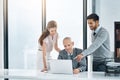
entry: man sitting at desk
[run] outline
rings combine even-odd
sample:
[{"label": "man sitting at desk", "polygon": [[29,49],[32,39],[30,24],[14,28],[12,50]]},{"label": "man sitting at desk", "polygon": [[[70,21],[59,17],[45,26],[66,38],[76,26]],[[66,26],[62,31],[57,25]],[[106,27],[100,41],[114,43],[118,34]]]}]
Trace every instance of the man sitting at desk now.
[{"label": "man sitting at desk", "polygon": [[86,59],[84,58],[79,62],[78,63],[75,59],[76,56],[82,52],[82,50],[77,48],[73,48],[74,44],[74,41],[73,43],[70,37],[65,37],[63,40],[63,44],[65,49],[61,50],[59,53],[58,59],[71,59],[72,60],[73,72],[75,74],[79,73],[79,72],[87,70],[86,69]]}]

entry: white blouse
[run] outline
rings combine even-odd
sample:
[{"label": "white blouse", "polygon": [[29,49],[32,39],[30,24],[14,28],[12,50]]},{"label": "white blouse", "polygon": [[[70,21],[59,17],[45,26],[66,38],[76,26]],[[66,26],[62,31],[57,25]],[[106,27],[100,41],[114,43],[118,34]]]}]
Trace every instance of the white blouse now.
[{"label": "white blouse", "polygon": [[46,43],[46,52],[50,53],[51,52],[53,48],[55,43],[57,42],[58,34],[57,32],[53,37],[49,35],[50,36],[48,36],[42,41]]}]

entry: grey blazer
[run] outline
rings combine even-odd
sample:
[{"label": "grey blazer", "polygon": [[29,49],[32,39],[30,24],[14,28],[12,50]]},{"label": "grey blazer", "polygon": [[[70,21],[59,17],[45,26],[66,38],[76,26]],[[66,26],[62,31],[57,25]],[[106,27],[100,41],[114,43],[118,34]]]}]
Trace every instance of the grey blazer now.
[{"label": "grey blazer", "polygon": [[[81,50],[83,49],[74,48],[73,51],[72,60],[73,69],[79,69],[81,71],[85,71],[86,69],[86,58],[84,58],[79,62],[77,62],[77,61],[73,59],[74,58],[83,51]],[[69,59],[68,56],[68,54],[65,49],[63,51],[62,49],[59,53],[58,59]]]},{"label": "grey blazer", "polygon": [[96,32],[95,37],[93,34],[92,36],[92,44],[88,47],[89,48],[85,50],[81,53],[85,56],[92,54],[93,54],[93,60],[96,61],[97,59],[102,60],[104,60],[106,58],[110,58],[111,57],[110,46],[109,38],[109,34],[107,30],[105,28],[101,27],[98,32],[97,34]]}]

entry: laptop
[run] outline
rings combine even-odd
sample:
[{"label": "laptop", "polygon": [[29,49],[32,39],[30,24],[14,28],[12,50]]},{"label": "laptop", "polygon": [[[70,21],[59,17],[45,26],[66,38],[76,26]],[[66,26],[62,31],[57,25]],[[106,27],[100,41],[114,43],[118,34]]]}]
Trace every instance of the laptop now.
[{"label": "laptop", "polygon": [[49,60],[50,68],[49,73],[62,74],[73,74],[72,64],[72,60]]}]

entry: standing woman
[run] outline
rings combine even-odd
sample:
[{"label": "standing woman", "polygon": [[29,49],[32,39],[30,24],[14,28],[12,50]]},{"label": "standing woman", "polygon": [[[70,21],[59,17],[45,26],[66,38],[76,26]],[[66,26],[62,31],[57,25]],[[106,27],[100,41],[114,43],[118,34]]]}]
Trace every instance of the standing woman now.
[{"label": "standing woman", "polygon": [[47,27],[40,37],[39,40],[39,42],[41,46],[43,55],[42,54],[43,62],[43,69],[40,71],[44,72],[42,71],[47,71],[49,67],[48,62],[49,59],[51,59],[50,54],[51,50],[52,52],[53,46],[58,53],[60,50],[58,47],[58,43],[57,45],[58,39],[57,27],[57,23],[53,20],[52,20],[48,22]]}]

